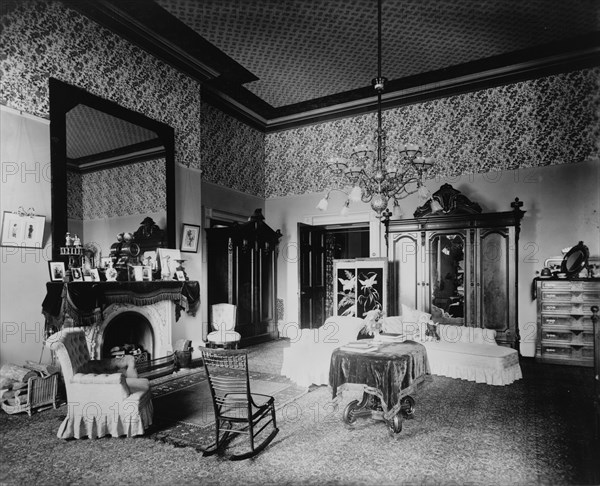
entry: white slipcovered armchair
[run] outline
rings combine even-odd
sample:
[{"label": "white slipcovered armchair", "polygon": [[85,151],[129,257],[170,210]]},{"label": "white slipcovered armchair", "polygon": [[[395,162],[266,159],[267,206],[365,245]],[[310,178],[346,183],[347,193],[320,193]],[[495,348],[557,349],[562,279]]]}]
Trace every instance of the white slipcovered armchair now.
[{"label": "white slipcovered armchair", "polygon": [[68,407],[67,416],[60,426],[56,436],[63,439],[87,437],[96,438],[107,435],[116,436],[132,436],[144,434],[144,430],[153,423],[153,407],[148,380],[137,378],[133,356],[99,360],[91,360],[85,336],[85,328],[66,328],[50,337],[47,342],[58,358],[66,387]]}]

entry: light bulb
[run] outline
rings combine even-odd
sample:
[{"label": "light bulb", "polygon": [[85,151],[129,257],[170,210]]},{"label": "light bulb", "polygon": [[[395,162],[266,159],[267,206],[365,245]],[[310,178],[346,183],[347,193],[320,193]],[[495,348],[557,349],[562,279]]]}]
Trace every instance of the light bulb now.
[{"label": "light bulb", "polygon": [[399,219],[402,218],[403,214],[403,212],[399,204],[394,204],[392,213],[392,217],[395,219]]},{"label": "light bulb", "polygon": [[328,195],[321,199],[316,207],[321,211],[323,211],[327,210],[328,206]]},{"label": "light bulb", "polygon": [[340,215],[345,216],[347,216],[349,212],[349,205],[350,201],[348,199],[340,211]]},{"label": "light bulb", "polygon": [[352,188],[352,189],[349,195],[349,200],[355,202],[360,202],[362,197],[362,189],[357,185]]},{"label": "light bulb", "polygon": [[418,192],[418,196],[423,204],[426,201],[431,198],[431,194],[429,190],[424,185],[420,185],[417,192]]}]

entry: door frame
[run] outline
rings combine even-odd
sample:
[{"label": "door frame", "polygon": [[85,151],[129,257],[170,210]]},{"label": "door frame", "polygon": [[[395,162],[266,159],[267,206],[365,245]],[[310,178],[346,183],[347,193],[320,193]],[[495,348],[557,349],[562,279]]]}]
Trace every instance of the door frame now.
[{"label": "door frame", "polygon": [[[335,222],[331,221],[321,224],[313,224],[307,221],[308,218],[297,224],[297,239],[299,247],[301,243],[300,234],[300,226],[316,227],[325,231],[325,232],[339,230],[340,234],[345,230],[353,229],[356,230],[368,230],[371,239],[371,226],[369,216],[361,220],[339,222],[339,217],[335,217]],[[300,328],[302,325],[302,286],[301,277],[303,252],[300,249],[298,253],[297,272],[298,321]],[[324,323],[314,323],[314,327],[319,327]],[[321,218],[309,218],[312,220]],[[325,287],[325,295],[328,292]],[[324,286],[327,287],[327,281]],[[311,320],[311,329],[313,324]],[[330,217],[329,219],[334,219]]]}]

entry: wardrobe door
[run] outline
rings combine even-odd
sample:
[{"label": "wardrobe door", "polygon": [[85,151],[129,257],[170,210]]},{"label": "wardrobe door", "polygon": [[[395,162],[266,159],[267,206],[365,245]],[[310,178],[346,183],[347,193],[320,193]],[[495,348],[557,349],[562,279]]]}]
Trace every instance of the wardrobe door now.
[{"label": "wardrobe door", "polygon": [[476,303],[478,323],[479,327],[496,330],[498,343],[512,345],[514,341],[515,313],[513,309],[515,296],[514,281],[514,245],[510,245],[512,231],[507,228],[489,228],[477,230],[477,262],[479,270],[476,285],[477,298]]},{"label": "wardrobe door", "polygon": [[429,295],[425,310],[432,313],[434,305],[441,310],[446,318],[453,318],[456,324],[464,322],[466,312],[465,291],[465,270],[468,270],[466,257],[467,253],[467,243],[465,231],[461,230],[451,231],[428,232],[427,239],[428,245],[429,277],[425,284]]},{"label": "wardrobe door", "polygon": [[401,315],[401,303],[416,309],[423,309],[424,303],[428,297],[425,267],[427,255],[422,244],[422,237],[420,232],[401,232],[389,234],[388,246],[388,256],[390,275],[391,289],[390,309],[387,315]]}]

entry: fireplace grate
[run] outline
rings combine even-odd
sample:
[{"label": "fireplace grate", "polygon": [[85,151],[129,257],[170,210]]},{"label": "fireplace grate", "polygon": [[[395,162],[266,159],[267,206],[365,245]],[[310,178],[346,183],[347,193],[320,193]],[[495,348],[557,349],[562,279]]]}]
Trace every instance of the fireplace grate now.
[{"label": "fireplace grate", "polygon": [[166,356],[145,361],[136,362],[136,368],[139,378],[155,378],[173,373],[176,369],[175,353],[172,353]]}]

